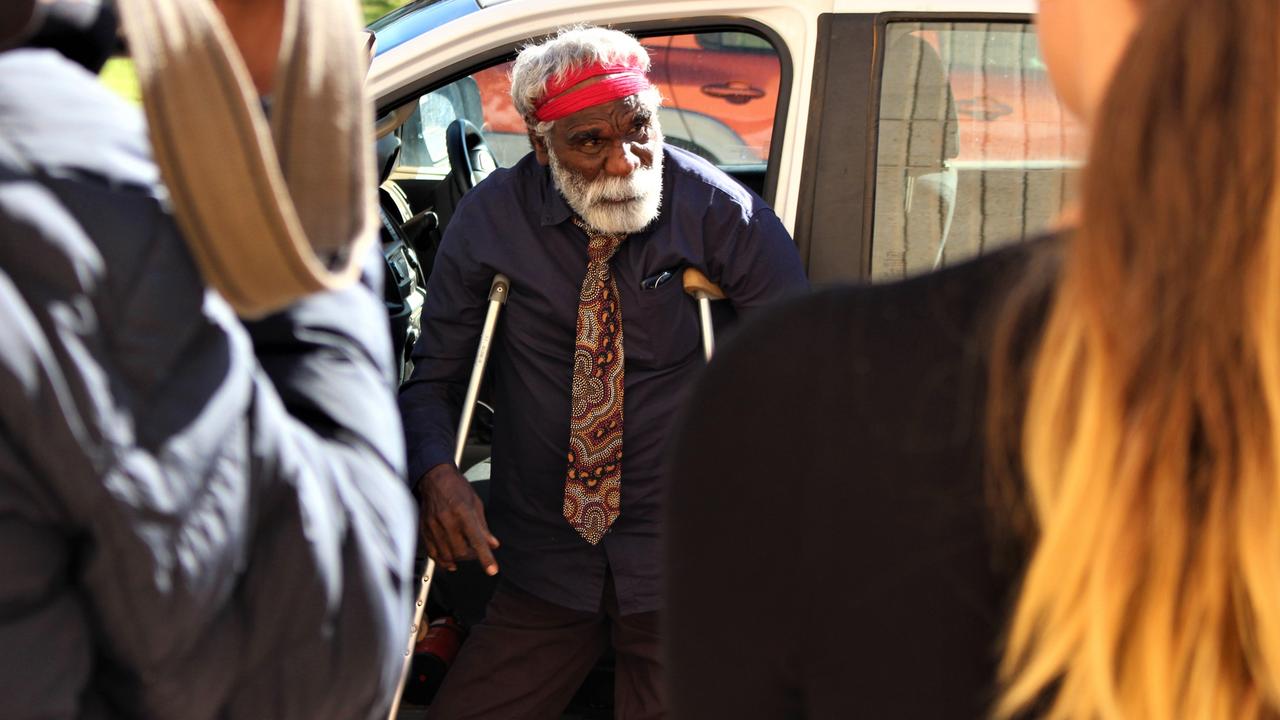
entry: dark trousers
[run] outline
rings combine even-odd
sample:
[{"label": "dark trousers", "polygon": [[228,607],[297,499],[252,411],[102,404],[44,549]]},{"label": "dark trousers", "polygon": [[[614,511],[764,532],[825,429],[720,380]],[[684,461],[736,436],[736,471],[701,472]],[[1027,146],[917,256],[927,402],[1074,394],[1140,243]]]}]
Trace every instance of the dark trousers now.
[{"label": "dark trousers", "polygon": [[620,720],[645,720],[664,717],[657,612],[620,616],[613,582],[607,581],[601,608],[595,612],[573,611],[540,599],[502,581],[488,605],[485,619],[472,630],[427,714],[430,720],[499,719],[553,720],[559,717],[586,676],[611,642],[615,652],[615,719]]}]

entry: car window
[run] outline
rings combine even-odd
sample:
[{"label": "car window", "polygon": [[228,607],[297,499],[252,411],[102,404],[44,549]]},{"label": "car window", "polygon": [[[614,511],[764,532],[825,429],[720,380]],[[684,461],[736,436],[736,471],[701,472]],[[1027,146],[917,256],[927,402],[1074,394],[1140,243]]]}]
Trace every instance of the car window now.
[{"label": "car window", "polygon": [[422,169],[432,168],[441,164],[446,169],[448,164],[445,135],[445,128],[459,115],[443,94],[432,93],[420,98],[417,102],[417,109],[401,128],[402,152],[400,165]]},{"label": "car window", "polygon": [[891,22],[887,27],[881,87],[871,273],[874,280],[892,280],[953,264],[1007,244],[1044,233],[1072,196],[1073,182],[1085,150],[1085,133],[1068,115],[1054,93],[1042,61],[1034,28],[1022,23]]},{"label": "car window", "polygon": [[777,50],[764,37],[744,31],[719,32],[651,37],[642,41],[650,53],[652,61],[651,78],[665,97],[661,117],[663,130],[669,143],[695,152],[727,170],[763,169],[767,163],[779,99],[781,67]]},{"label": "car window", "polygon": [[[762,181],[770,150],[775,115],[778,109],[781,68],[778,54],[766,39],[745,31],[648,36],[642,40],[652,58],[650,77],[665,98],[659,117],[668,143],[693,151],[736,174],[756,173]],[[514,109],[509,96],[511,62],[505,62],[478,71],[420,97],[416,108],[398,131],[403,146],[394,177],[443,177],[450,169],[443,137],[447,125],[463,117],[480,129],[499,167],[511,166],[531,150],[522,119]]]},{"label": "car window", "polygon": [[[506,138],[489,134],[486,119],[492,115],[485,98],[491,99],[498,94],[497,86],[506,87],[500,92],[505,93],[510,89],[506,74],[510,62],[463,78],[418,97],[412,112],[397,131],[401,144],[401,150],[393,178],[427,177],[440,178],[448,174],[450,168],[445,137],[447,127],[457,119],[466,119],[486,133],[486,140],[500,165],[509,165],[499,153]],[[505,104],[510,115],[515,115],[507,96]],[[528,149],[526,141],[520,155]]]}]

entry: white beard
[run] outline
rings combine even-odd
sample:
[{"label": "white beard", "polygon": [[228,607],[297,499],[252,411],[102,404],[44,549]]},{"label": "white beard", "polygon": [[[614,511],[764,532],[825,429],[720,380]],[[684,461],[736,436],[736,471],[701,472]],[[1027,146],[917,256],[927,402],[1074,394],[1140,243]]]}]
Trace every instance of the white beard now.
[{"label": "white beard", "polygon": [[658,217],[662,198],[662,139],[659,133],[654,144],[657,148],[651,166],[637,168],[627,177],[608,176],[602,172],[595,181],[585,181],[580,175],[561,164],[553,151],[549,152],[551,173],[556,186],[569,205],[587,225],[600,232],[614,234],[629,234],[641,231]]}]

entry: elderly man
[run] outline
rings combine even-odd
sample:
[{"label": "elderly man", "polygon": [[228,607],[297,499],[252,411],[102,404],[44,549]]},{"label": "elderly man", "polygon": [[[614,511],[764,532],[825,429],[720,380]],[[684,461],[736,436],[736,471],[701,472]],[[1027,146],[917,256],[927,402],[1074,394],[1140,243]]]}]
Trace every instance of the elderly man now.
[{"label": "elderly man", "polygon": [[[658,121],[659,94],[646,77],[650,59],[640,44],[625,32],[577,27],[521,52],[512,71],[512,97],[527,122],[533,151],[513,167],[493,174],[461,201],[435,260],[414,375],[401,392],[412,476],[422,503],[423,530],[429,553],[445,568],[476,558],[490,575],[503,571],[484,621],[475,628],[432,708],[432,718],[555,718],[608,644],[616,650],[616,712],[619,719],[662,715],[657,614],[661,604],[659,533],[662,451],[670,422],[702,362],[695,304],[681,290],[683,268],[698,267],[722,287],[736,310],[748,310],[807,286],[793,243],[765,202],[701,158],[664,144]],[[491,278],[500,271],[511,278],[511,295],[495,343],[493,369],[495,412],[491,498],[487,512],[451,460],[460,400],[479,335]]]}]

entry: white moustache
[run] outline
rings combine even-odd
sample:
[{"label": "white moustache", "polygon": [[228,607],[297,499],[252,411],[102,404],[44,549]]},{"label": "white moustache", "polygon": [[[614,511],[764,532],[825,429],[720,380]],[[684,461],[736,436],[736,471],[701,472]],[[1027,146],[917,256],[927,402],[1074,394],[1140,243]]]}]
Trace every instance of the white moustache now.
[{"label": "white moustache", "polygon": [[662,155],[659,149],[650,166],[637,168],[626,177],[611,176],[602,174],[593,181],[587,181],[579,174],[560,163],[554,152],[550,152],[550,166],[554,182],[568,204],[588,225],[601,232],[629,234],[641,231],[657,218],[661,205],[662,183]]}]

